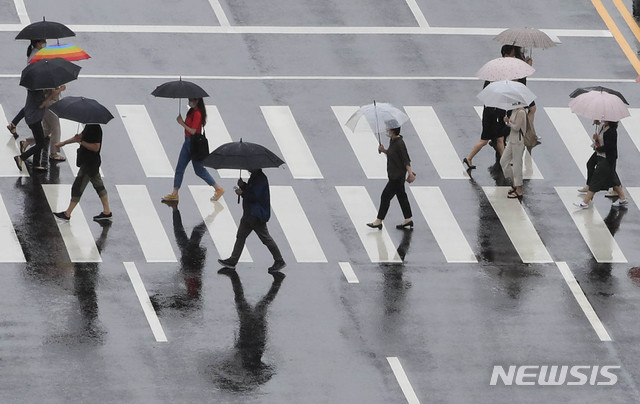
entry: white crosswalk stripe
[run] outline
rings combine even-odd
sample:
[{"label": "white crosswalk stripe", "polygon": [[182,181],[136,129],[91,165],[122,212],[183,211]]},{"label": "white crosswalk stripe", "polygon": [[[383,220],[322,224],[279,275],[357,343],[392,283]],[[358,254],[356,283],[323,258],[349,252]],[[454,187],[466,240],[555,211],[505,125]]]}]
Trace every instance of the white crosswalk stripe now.
[{"label": "white crosswalk stripe", "polygon": [[574,206],[573,202],[580,201],[581,197],[576,191],[575,187],[557,187],[555,189],[597,262],[602,263],[626,263],[627,261],[614,238],[594,206],[584,209]]},{"label": "white crosswalk stripe", "polygon": [[287,166],[295,179],[322,179],[323,177],[305,140],[288,106],[261,106],[261,110],[266,121],[282,153]]},{"label": "white crosswalk stripe", "polygon": [[640,207],[640,187],[626,187],[627,197],[627,198],[631,197],[631,199],[635,202],[636,206]]},{"label": "white crosswalk stripe", "polygon": [[[72,212],[71,219],[67,222],[56,219],[57,224],[70,258],[71,262],[102,262],[102,260],[90,229],[81,207],[79,203]],[[68,207],[71,195],[71,185],[43,184],[42,187],[49,204],[52,212],[56,212],[65,211]]]},{"label": "white crosswalk stripe", "polygon": [[299,201],[292,187],[288,186],[270,186],[271,207],[276,216],[281,227],[298,262],[327,262],[326,257]]},{"label": "white crosswalk stripe", "polygon": [[336,186],[337,191],[361,241],[372,263],[385,262],[401,262],[399,255],[385,228],[380,230],[369,228],[366,223],[373,221],[377,215],[377,211],[365,187],[361,186]]},{"label": "white crosswalk stripe", "polygon": [[119,114],[123,122],[134,149],[139,159],[143,169],[147,177],[173,178],[174,171],[161,142],[149,115],[144,105],[116,105]]},{"label": "white crosswalk stripe", "polygon": [[442,192],[439,187],[428,187],[412,186],[410,188],[422,213],[426,220],[436,240],[448,263],[460,262],[475,263],[477,260],[471,248],[448,205]]},{"label": "white crosswalk stripe", "polygon": [[543,108],[551,120],[561,138],[580,171],[586,180],[586,164],[588,160],[593,153],[593,149],[591,147],[592,137],[585,129],[579,117],[571,112],[569,108],[560,107],[556,108],[547,107]]},{"label": "white crosswalk stripe", "polygon": [[628,108],[631,116],[624,119],[620,121],[632,140],[636,147],[639,152],[640,150],[640,108]]},{"label": "white crosswalk stripe", "polygon": [[511,199],[507,198],[507,194],[509,187],[487,187],[483,189],[493,208],[500,220],[508,236],[513,244],[523,263],[548,263],[553,261],[543,242],[540,238],[527,214],[523,207],[517,199]]},{"label": "white crosswalk stripe", "polygon": [[139,242],[147,262],[177,262],[176,256],[156,210],[145,185],[116,185],[120,197]]},{"label": "white crosswalk stripe", "polygon": [[[206,136],[208,140],[210,153],[223,144],[233,142],[217,106],[213,105],[206,105],[207,113]],[[221,178],[225,178],[236,179],[240,177],[240,170],[220,169],[216,171]],[[242,170],[242,177],[246,179],[249,175],[247,171]]]},{"label": "white crosswalk stripe", "polygon": [[11,221],[10,216],[7,210],[1,195],[0,196],[0,262],[26,262],[22,249]]},{"label": "white crosswalk stripe", "polygon": [[[6,141],[0,142],[0,177],[28,177],[29,175],[25,166],[23,164],[23,169],[21,172],[17,167],[13,158],[20,153],[18,143],[14,140],[12,136],[6,136]],[[8,121],[3,110],[2,105],[0,105],[0,129],[5,130],[4,128],[8,125]]]},{"label": "white crosswalk stripe", "polygon": [[469,179],[469,176],[462,164],[459,156],[433,108],[429,106],[405,106],[404,108],[421,141],[441,179]]}]

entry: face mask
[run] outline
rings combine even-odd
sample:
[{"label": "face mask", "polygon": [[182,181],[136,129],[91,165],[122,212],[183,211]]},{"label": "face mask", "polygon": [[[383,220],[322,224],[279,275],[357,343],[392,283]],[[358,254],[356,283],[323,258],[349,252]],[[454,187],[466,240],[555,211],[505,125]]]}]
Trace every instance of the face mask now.
[{"label": "face mask", "polygon": [[190,101],[188,105],[192,108],[198,107],[197,106],[197,102],[195,101]]}]

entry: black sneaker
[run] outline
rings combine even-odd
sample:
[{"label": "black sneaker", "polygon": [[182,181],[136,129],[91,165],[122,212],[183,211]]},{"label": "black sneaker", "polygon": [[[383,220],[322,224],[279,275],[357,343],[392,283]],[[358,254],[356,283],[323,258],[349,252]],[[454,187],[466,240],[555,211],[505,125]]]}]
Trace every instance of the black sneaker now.
[{"label": "black sneaker", "polygon": [[103,212],[102,212],[98,215],[93,217],[93,220],[96,221],[111,221],[112,219],[112,213],[108,214],[108,215]]},{"label": "black sneaker", "polygon": [[61,219],[65,221],[69,221],[70,219],[71,218],[66,215],[66,212],[54,212],[53,215],[60,219]]},{"label": "black sneaker", "polygon": [[277,272],[286,267],[286,264],[284,260],[278,260],[274,262],[274,264],[270,267],[268,268],[268,272],[271,273]]},{"label": "black sneaker", "polygon": [[236,263],[234,263],[230,258],[228,259],[218,259],[217,261],[226,268],[233,269],[235,269],[236,265]]}]

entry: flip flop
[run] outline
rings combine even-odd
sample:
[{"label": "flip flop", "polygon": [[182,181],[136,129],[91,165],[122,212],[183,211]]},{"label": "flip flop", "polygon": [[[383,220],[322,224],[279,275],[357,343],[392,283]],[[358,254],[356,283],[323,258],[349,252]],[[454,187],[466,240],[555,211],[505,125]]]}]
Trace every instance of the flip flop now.
[{"label": "flip flop", "polygon": [[58,154],[56,154],[49,156],[50,161],[51,160],[58,161],[63,162],[61,161],[66,161],[66,159],[65,157]]}]

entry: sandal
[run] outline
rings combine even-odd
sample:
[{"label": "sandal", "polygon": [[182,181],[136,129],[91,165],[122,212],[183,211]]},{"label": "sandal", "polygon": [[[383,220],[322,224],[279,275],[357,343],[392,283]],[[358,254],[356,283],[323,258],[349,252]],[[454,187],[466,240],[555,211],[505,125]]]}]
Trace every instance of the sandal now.
[{"label": "sandal", "polygon": [[17,129],[16,131],[16,127],[13,123],[9,123],[11,124],[7,125],[7,128],[13,136],[15,140],[16,139],[18,138]]},{"label": "sandal", "polygon": [[507,196],[507,198],[512,199],[521,199],[523,196],[523,194],[518,194],[514,192],[515,193],[509,193]]},{"label": "sandal", "polygon": [[59,161],[59,162],[66,161],[66,159],[64,156],[57,154],[53,154],[49,156],[49,158],[50,160]]}]

